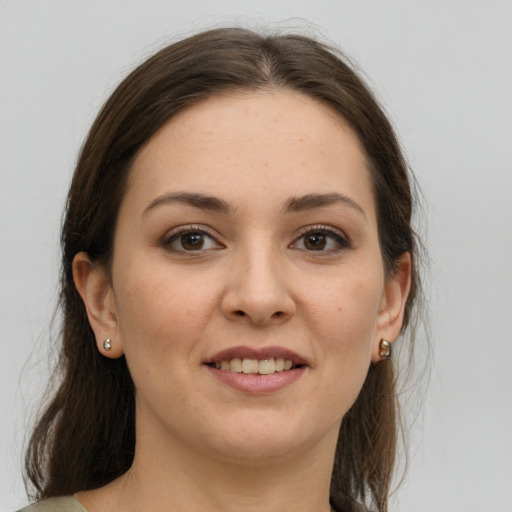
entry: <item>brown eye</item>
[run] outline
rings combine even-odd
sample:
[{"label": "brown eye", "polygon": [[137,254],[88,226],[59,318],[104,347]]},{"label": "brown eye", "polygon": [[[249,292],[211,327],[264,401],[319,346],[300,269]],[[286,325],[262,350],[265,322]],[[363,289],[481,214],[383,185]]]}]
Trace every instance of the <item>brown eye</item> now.
[{"label": "brown eye", "polygon": [[350,244],[348,240],[340,231],[325,227],[314,227],[306,231],[292,245],[293,248],[308,252],[313,252],[324,253],[325,255],[334,254],[340,251],[350,248]]},{"label": "brown eye", "polygon": [[203,248],[205,242],[203,233],[189,233],[180,236],[180,242],[183,249],[190,251],[199,250]]},{"label": "brown eye", "polygon": [[324,234],[318,233],[314,233],[304,236],[304,247],[308,250],[317,251],[325,249],[327,242],[327,238]]},{"label": "brown eye", "polygon": [[206,231],[191,229],[184,229],[169,236],[163,243],[164,248],[167,250],[178,253],[207,251],[207,250],[223,248],[222,244],[220,244],[210,235]]}]

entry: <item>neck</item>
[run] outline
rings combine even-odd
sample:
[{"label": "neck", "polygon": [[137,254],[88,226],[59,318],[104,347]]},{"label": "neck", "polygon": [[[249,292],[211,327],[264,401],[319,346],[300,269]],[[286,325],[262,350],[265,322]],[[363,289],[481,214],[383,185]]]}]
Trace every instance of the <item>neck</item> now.
[{"label": "neck", "polygon": [[235,512],[281,512],[285,511],[302,512],[330,512],[329,489],[337,432],[335,428],[333,431],[313,445],[273,459],[257,460],[224,459],[205,455],[171,440],[154,442],[139,436],[133,466],[125,475],[101,489],[76,495],[90,512],[95,512],[123,510],[127,512],[145,510],[150,502],[151,508],[163,512],[188,511]]},{"label": "neck", "polygon": [[297,446],[288,452],[262,458],[251,455],[246,457],[226,456],[231,450],[225,449],[222,454],[199,448],[200,442],[189,444],[184,443],[156,424],[147,425],[137,422],[137,440],[134,461],[129,471],[118,479],[99,489],[77,493],[77,497],[90,512],[116,511],[131,512],[147,510],[149,503],[152,509],[162,512],[175,512],[179,510],[190,512],[278,512],[330,512],[329,489],[339,425],[334,425],[332,429],[320,438],[306,446]]},{"label": "neck", "polygon": [[[220,468],[217,464],[209,465],[204,463],[199,471],[197,467],[193,473],[182,467],[180,472],[172,471],[159,473],[157,479],[150,482],[147,474],[139,475],[135,466],[122,487],[122,510],[128,510],[128,502],[139,503],[132,509],[144,510],[144,504],[150,502],[162,511],[187,511],[206,510],[214,512],[221,511],[268,512],[288,510],[296,512],[303,511],[312,511],[325,512],[329,510],[329,491],[326,478],[319,486],[305,485],[309,477],[313,477],[312,469],[316,469],[316,465],[310,468],[296,467],[286,464],[277,464],[254,467],[232,464]],[[217,470],[212,469],[217,465]]]},{"label": "neck", "polygon": [[329,456],[321,457],[319,452],[292,457],[284,457],[278,460],[242,462],[191,456],[189,452],[185,457],[179,457],[174,449],[171,460],[157,464],[158,470],[153,472],[154,463],[141,459],[136,459],[132,468],[124,480],[122,494],[125,498],[122,509],[127,510],[127,502],[136,500],[140,503],[139,511],[144,509],[143,503],[152,502],[159,511],[191,510],[264,512],[291,510],[295,512],[306,511],[329,512],[329,487],[332,468],[332,461]]}]

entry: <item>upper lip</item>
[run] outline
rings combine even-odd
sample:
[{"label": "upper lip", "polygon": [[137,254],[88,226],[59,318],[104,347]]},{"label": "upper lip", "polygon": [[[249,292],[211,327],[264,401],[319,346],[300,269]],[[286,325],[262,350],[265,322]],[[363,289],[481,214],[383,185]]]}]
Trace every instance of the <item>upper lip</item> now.
[{"label": "upper lip", "polygon": [[281,358],[292,361],[296,365],[308,365],[307,360],[303,357],[295,352],[285,348],[277,346],[271,346],[258,348],[254,348],[246,346],[235,346],[219,351],[212,356],[205,360],[205,364],[229,360],[236,358],[245,359],[255,359],[260,360],[274,358]]}]

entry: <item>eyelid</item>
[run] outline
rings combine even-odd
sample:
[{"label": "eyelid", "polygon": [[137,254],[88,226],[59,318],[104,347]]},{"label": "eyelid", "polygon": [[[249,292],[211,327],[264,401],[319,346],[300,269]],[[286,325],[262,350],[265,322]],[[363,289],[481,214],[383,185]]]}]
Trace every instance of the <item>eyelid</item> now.
[{"label": "eyelid", "polygon": [[170,245],[181,236],[188,234],[196,233],[204,235],[214,241],[218,248],[223,248],[224,246],[218,239],[218,237],[209,226],[197,224],[191,224],[189,225],[184,225],[178,226],[166,232],[161,241],[161,245],[166,249],[170,250],[174,250],[174,252],[192,253],[196,252],[198,253],[207,251],[209,249],[205,249],[196,251],[190,251],[174,249]]},{"label": "eyelid", "polygon": [[[177,240],[183,235],[197,233],[205,236],[213,241],[216,245],[216,249],[225,248],[225,245],[219,241],[219,237],[210,226],[199,224],[192,224],[178,226],[166,232],[161,241],[161,245],[166,249],[181,253],[198,254],[214,248],[200,249],[193,251],[182,250],[171,247],[171,244]],[[317,255],[326,254],[330,254],[351,248],[351,242],[349,238],[342,230],[331,225],[323,224],[315,224],[301,227],[298,231],[293,241],[289,247],[294,248],[302,237],[309,234],[319,233],[331,237],[338,246],[333,249],[315,251],[304,249],[300,249],[312,253],[317,252]]]},{"label": "eyelid", "polygon": [[[320,224],[313,224],[315,225],[310,225],[300,228],[296,237],[290,246],[292,247],[304,236],[311,233],[320,233],[334,238],[339,245],[339,251],[351,248],[352,246],[350,239],[341,229],[333,227],[332,225]],[[323,252],[326,253],[331,253],[336,251],[331,250],[329,251],[318,251],[319,254]],[[316,251],[307,251],[311,253]]]}]

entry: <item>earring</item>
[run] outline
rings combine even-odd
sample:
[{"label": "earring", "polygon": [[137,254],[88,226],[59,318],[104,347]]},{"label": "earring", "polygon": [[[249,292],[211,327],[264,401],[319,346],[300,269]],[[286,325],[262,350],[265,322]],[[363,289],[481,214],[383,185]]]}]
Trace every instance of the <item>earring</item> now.
[{"label": "earring", "polygon": [[108,338],[103,342],[103,347],[105,351],[110,351],[112,347],[111,344],[111,340],[112,339]]},{"label": "earring", "polygon": [[383,359],[387,359],[391,357],[391,343],[385,339],[381,339],[379,343],[379,356]]}]

